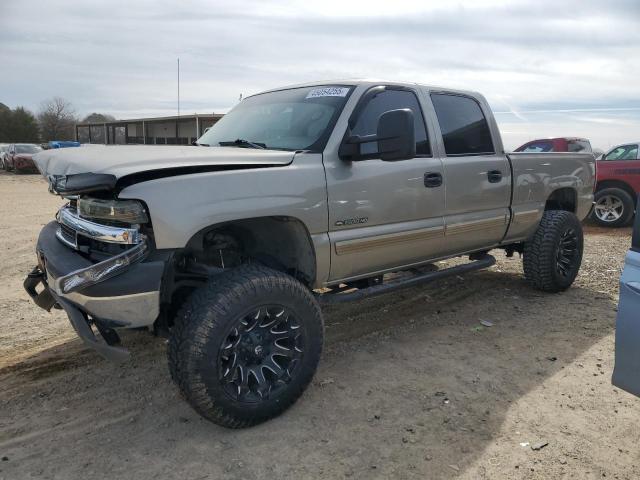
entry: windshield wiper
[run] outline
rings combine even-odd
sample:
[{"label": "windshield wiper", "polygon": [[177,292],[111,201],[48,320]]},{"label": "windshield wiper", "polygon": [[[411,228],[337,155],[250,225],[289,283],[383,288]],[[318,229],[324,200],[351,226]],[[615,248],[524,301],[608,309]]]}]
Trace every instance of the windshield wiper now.
[{"label": "windshield wiper", "polygon": [[237,139],[233,141],[221,141],[217,143],[221,146],[235,146],[252,148],[261,149],[266,149],[266,144],[257,142],[253,142],[243,139]]}]

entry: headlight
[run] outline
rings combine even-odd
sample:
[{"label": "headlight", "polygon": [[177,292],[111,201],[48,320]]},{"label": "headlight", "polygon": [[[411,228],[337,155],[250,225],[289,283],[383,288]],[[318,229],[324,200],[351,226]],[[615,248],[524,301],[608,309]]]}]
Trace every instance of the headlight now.
[{"label": "headlight", "polygon": [[142,203],[135,200],[105,200],[90,198],[80,198],[78,201],[78,212],[81,217],[92,219],[99,219],[117,221],[132,224],[140,224],[149,222],[147,213]]}]

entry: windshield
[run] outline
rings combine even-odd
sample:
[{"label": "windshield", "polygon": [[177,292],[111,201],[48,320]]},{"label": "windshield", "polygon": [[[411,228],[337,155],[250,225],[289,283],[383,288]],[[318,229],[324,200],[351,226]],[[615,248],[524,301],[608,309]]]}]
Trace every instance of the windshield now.
[{"label": "windshield", "polygon": [[42,150],[42,148],[36,145],[24,144],[19,144],[17,145],[16,146],[16,153],[31,154],[36,153]]},{"label": "windshield", "polygon": [[334,125],[352,89],[344,86],[315,86],[284,90],[255,95],[244,100],[221,119],[197,140],[199,144],[210,146],[224,146],[289,150],[308,150],[319,152],[323,149]]}]

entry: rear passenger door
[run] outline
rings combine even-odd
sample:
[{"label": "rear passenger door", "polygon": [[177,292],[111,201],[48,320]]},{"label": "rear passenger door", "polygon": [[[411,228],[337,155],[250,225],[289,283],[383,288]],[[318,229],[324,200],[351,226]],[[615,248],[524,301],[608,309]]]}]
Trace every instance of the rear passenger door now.
[{"label": "rear passenger door", "polygon": [[460,253],[493,246],[501,241],[508,227],[511,189],[511,173],[508,160],[502,149],[500,139],[493,139],[488,118],[492,118],[486,104],[481,105],[475,98],[455,93],[431,91],[430,96],[441,135],[440,153],[443,164],[446,190],[445,197],[445,240],[447,253]]}]

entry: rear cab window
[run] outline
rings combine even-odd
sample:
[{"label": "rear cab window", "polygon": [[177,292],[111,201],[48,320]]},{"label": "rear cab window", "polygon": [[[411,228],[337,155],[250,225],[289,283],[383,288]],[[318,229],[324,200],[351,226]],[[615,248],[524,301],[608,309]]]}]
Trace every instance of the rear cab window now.
[{"label": "rear cab window", "polygon": [[478,102],[470,97],[452,93],[432,93],[430,96],[434,107],[442,135],[446,154],[448,156],[489,155],[495,154],[495,151],[488,122]]}]

